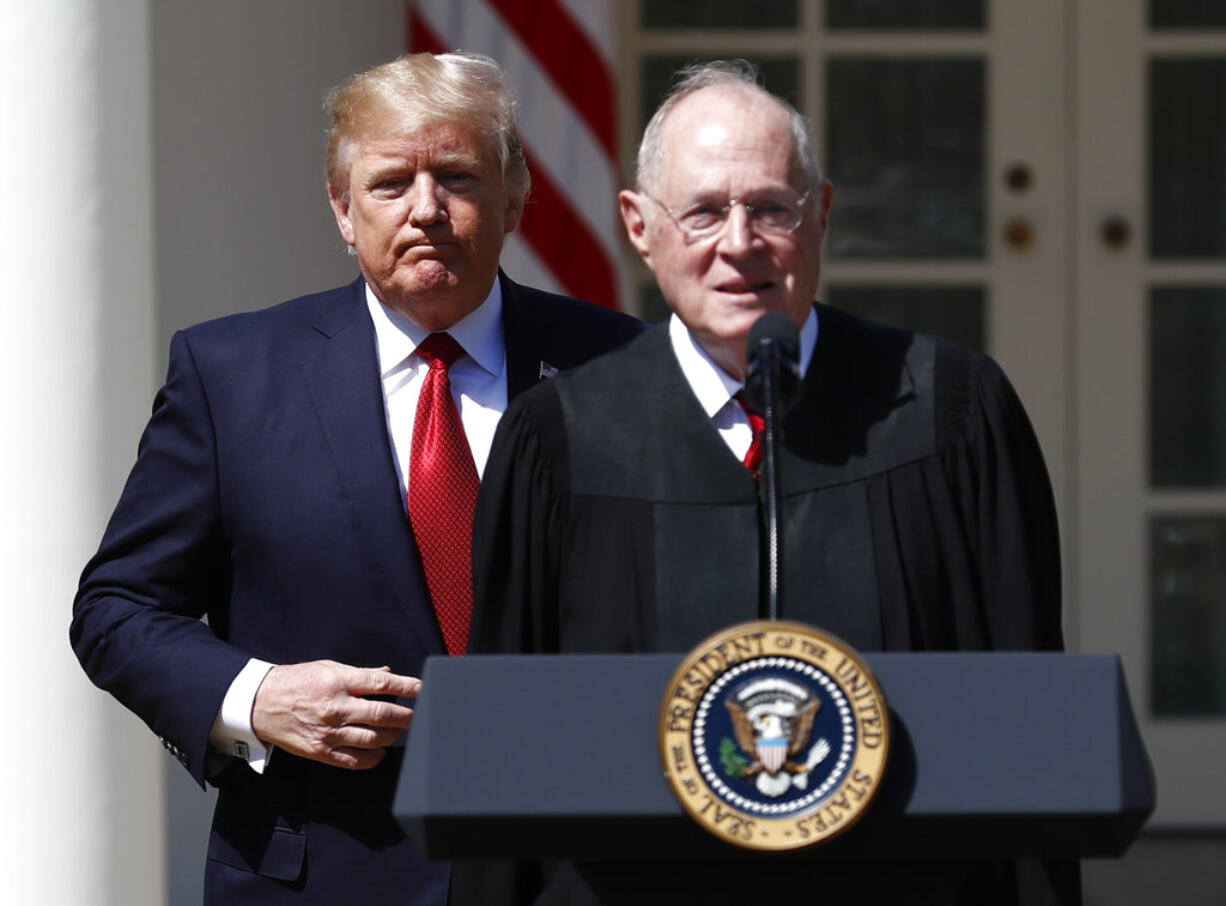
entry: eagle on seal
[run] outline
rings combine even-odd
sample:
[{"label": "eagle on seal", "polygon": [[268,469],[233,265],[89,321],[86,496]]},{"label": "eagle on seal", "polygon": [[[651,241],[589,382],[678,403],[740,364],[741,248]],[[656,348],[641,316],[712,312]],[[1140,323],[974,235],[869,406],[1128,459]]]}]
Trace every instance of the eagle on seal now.
[{"label": "eagle on seal", "polygon": [[792,760],[803,753],[808,743],[821,702],[800,685],[784,679],[767,677],[753,680],[736,690],[725,702],[730,715],[736,742],[751,762],[741,775],[749,779],[763,771],[773,776],[785,771],[791,774],[805,774],[814,766]]}]

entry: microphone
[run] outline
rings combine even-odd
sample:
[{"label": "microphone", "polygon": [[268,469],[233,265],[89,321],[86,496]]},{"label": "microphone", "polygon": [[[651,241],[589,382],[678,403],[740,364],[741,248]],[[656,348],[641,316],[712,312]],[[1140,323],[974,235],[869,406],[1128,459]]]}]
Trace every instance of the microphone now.
[{"label": "microphone", "polygon": [[767,313],[756,321],[749,333],[745,393],[747,401],[763,418],[763,458],[758,489],[760,506],[760,555],[759,610],[762,617],[772,620],[780,619],[783,565],[783,530],[781,508],[781,481],[779,467],[779,439],[783,412],[796,402],[800,386],[799,361],[799,331],[791,320],[779,313]]},{"label": "microphone", "polygon": [[794,404],[798,395],[800,382],[799,365],[799,332],[792,320],[779,313],[770,312],[761,316],[752,327],[748,339],[745,395],[751,406],[764,417],[767,406],[765,387],[767,373],[776,367],[778,371],[778,402],[785,413]]}]

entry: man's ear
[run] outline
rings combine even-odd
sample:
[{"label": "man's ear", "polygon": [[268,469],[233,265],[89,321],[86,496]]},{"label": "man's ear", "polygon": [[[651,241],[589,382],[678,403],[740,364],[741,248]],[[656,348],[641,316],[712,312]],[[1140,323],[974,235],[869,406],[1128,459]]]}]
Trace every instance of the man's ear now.
[{"label": "man's ear", "polygon": [[329,202],[334,214],[338,228],[344,241],[350,246],[355,246],[355,240],[352,223],[350,216],[350,199],[348,193],[340,194],[335,187],[329,186]]},{"label": "man's ear", "polygon": [[649,200],[645,195],[629,190],[624,190],[619,193],[619,206],[627,236],[631,244],[638,252],[648,266],[652,266],[650,247],[647,237],[647,223],[644,212],[644,206]]},{"label": "man's ear", "polygon": [[507,207],[504,216],[504,236],[509,234],[519,227],[522,220],[525,202],[525,199],[521,198],[516,202],[511,200],[508,195]]},{"label": "man's ear", "polygon": [[823,180],[818,190],[818,205],[819,225],[824,237],[824,235],[828,227],[829,214],[833,200],[834,189],[831,180]]}]

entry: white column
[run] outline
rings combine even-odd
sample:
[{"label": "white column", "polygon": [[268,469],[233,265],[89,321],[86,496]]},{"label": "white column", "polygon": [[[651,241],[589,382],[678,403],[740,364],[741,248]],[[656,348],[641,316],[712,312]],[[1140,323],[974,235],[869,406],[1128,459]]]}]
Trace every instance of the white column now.
[{"label": "white column", "polygon": [[0,688],[4,688],[0,765],[0,902],[141,906],[165,901],[161,749],[146,728],[86,680],[67,644],[70,607],[79,572],[94,549],[129,465],[155,382],[150,122],[149,15],[148,0],[11,0],[0,5],[0,253],[4,305],[0,333],[0,456],[0,570],[5,594],[0,650]]}]

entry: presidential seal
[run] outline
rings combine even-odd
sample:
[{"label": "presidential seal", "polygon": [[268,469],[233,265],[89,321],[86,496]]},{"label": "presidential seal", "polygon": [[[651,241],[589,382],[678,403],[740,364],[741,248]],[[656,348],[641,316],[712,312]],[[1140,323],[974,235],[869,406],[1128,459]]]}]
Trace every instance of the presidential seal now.
[{"label": "presidential seal", "polygon": [[787,850],[813,845],[843,832],[862,815],[880,786],[889,746],[888,711],[879,686],[857,653],[838,639],[806,625],[782,621],[755,621],[730,627],[705,640],[689,654],[672,677],[662,705],[660,720],[661,753],[668,782],[686,811],[709,832],[741,847],[758,850]]}]

